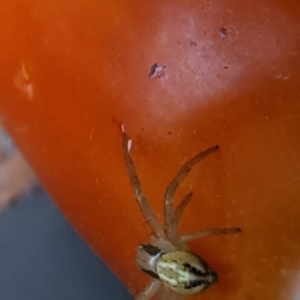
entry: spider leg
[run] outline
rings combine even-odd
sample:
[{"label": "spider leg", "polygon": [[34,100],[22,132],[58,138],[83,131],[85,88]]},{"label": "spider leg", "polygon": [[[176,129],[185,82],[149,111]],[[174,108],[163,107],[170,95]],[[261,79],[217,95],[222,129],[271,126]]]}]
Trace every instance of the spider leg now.
[{"label": "spider leg", "polygon": [[157,298],[157,300],[167,300],[171,299],[173,300],[173,298],[170,298],[170,296],[171,292],[173,291],[166,286],[162,284],[161,288],[158,293]]},{"label": "spider leg", "polygon": [[190,202],[192,198],[193,194],[191,191],[189,194],[187,194],[176,208],[170,221],[170,225],[167,229],[167,236],[173,241],[177,239],[177,226],[185,209]]},{"label": "spider leg", "polygon": [[160,288],[162,284],[159,280],[152,280],[147,286],[141,293],[139,296],[134,299],[137,300],[148,300],[152,299],[152,298],[157,292]]},{"label": "spider leg", "polygon": [[166,286],[163,286],[160,291],[158,295],[157,300],[183,300],[187,297],[184,295],[182,295],[172,290]]},{"label": "spider leg", "polygon": [[173,198],[176,191],[179,185],[189,173],[192,170],[193,166],[200,162],[202,160],[209,155],[217,151],[219,147],[216,145],[211,147],[210,147],[203,151],[197,154],[185,163],[180,169],[172,180],[168,185],[165,192],[164,203],[164,212],[165,224],[165,228],[170,228],[171,224],[171,221],[174,213],[173,202]]},{"label": "spider leg", "polygon": [[241,228],[235,227],[231,227],[233,228],[211,228],[205,229],[191,233],[184,235],[180,236],[180,241],[184,242],[188,242],[192,240],[198,239],[211,236],[214,235],[223,235],[232,234],[236,233],[241,232]]},{"label": "spider leg", "polygon": [[174,291],[173,294],[174,292],[174,296],[171,298],[168,299],[177,300],[182,300],[186,299],[186,295],[183,295],[176,293],[176,295]]},{"label": "spider leg", "polygon": [[164,237],[164,231],[162,226],[149,204],[149,203],[142,190],[140,182],[137,175],[134,163],[129,153],[131,144],[129,139],[127,135],[126,135],[124,131],[124,127],[122,125],[122,146],[124,158],[131,185],[135,195],[137,201],[141,211],[148,224],[152,230],[153,234],[158,237]]}]

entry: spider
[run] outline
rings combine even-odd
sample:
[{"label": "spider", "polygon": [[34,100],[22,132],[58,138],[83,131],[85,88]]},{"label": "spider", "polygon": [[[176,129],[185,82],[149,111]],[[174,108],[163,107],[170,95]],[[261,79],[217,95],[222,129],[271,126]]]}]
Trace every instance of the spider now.
[{"label": "spider", "polygon": [[124,158],[130,181],[132,187],[141,212],[152,231],[152,235],[148,244],[140,245],[137,250],[137,254],[136,259],[138,267],[153,278],[153,279],[135,300],[149,300],[158,294],[158,300],[184,300],[187,296],[200,293],[216,282],[218,279],[217,273],[211,269],[203,259],[196,254],[189,251],[187,244],[190,241],[218,234],[230,234],[239,232],[242,230],[236,227],[230,228],[210,228],[183,235],[177,234],[177,226],[180,220],[184,210],[192,199],[192,192],[188,193],[175,209],[172,200],[179,185],[189,173],[195,165],[209,155],[217,151],[219,147],[214,145],[197,154],[185,163],[183,165],[168,185],[165,192],[164,201],[164,224],[161,223],[155,214],[142,190],[141,185],[136,172],[134,163],[130,155],[131,141],[124,131],[124,125],[122,125],[122,146]]}]

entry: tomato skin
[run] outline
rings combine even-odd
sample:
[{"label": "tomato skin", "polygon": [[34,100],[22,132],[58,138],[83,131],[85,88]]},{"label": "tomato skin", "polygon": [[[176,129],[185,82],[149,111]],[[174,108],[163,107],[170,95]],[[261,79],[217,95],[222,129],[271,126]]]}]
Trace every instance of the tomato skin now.
[{"label": "tomato skin", "polygon": [[[292,278],[281,275],[282,270],[292,271],[299,262],[299,215],[300,141],[298,137],[300,122],[299,86],[300,62],[300,5],[293,1],[231,1],[225,5],[223,1],[202,2],[196,1],[103,1],[52,1],[4,0],[1,4],[0,90],[1,94],[0,110],[3,122],[31,163],[56,204],[75,228],[135,295],[149,280],[135,266],[135,249],[140,243],[149,241],[150,232],[138,209],[131,190],[122,157],[120,124],[125,124],[126,131],[133,141],[132,153],[144,190],[156,212],[161,216],[164,189],[182,163],[199,151],[217,143],[220,147],[220,152],[206,160],[191,173],[176,195],[177,201],[192,190],[195,196],[182,220],[179,231],[184,233],[204,227],[240,226],[243,230],[241,235],[233,237],[218,237],[192,243],[191,248],[205,258],[219,274],[220,282],[212,289],[201,295],[201,299],[272,299],[280,293],[293,294]],[[155,62],[165,67],[163,76],[149,78],[150,69]]]}]

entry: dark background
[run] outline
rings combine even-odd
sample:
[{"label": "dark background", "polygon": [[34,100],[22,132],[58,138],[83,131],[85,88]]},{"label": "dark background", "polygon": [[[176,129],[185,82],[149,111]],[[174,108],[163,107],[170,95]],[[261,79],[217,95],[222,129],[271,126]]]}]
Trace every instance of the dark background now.
[{"label": "dark background", "polygon": [[125,288],[70,226],[53,204],[42,188],[38,188],[29,195],[23,197],[13,205],[0,214],[0,300],[7,300],[100,300],[104,299],[111,300],[129,300],[133,299]]}]

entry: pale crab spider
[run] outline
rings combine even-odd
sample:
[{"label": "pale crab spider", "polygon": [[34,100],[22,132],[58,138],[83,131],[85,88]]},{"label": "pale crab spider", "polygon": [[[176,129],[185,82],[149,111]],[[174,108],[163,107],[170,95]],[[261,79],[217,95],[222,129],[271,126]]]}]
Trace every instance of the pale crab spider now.
[{"label": "pale crab spider", "polygon": [[192,240],[210,236],[217,234],[228,234],[240,232],[241,228],[215,228],[205,229],[184,235],[178,235],[177,230],[177,226],[184,210],[189,203],[192,197],[192,193],[187,194],[175,209],[173,205],[173,197],[179,185],[198,162],[218,150],[218,146],[212,146],[197,154],[183,165],[166,188],[164,200],[164,225],[162,225],[150,206],[148,201],[143,192],[135,168],[133,161],[130,155],[131,141],[124,131],[124,127],[122,124],[122,145],[124,157],[131,185],[134,191],[137,202],[143,215],[152,231],[152,235],[149,244],[140,245],[137,250],[137,264],[141,270],[154,278],[135,300],[151,300],[158,292],[158,300],[183,300],[189,295],[196,294],[201,292],[217,281],[217,274],[206,263],[202,258],[188,250],[187,242]]}]

